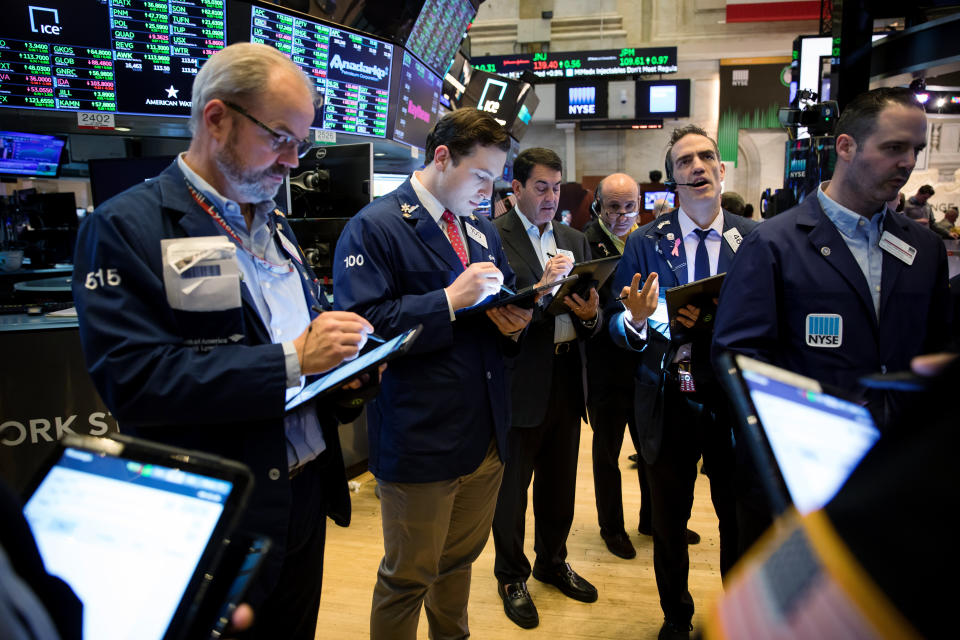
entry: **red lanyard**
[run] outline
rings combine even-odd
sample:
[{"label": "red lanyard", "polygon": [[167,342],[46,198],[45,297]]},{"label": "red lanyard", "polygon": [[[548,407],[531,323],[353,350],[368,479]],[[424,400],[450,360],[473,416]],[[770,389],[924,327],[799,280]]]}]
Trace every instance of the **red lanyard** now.
[{"label": "red lanyard", "polygon": [[258,264],[271,273],[280,275],[288,273],[295,269],[290,261],[282,265],[273,263],[257,255],[247,247],[229,224],[203,194],[196,190],[190,182],[186,181],[187,188],[196,202],[226,233],[230,238]]}]

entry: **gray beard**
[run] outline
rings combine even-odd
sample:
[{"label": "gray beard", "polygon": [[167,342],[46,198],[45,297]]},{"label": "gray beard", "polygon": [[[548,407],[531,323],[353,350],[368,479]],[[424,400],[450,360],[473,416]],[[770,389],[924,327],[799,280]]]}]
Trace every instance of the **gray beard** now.
[{"label": "gray beard", "polygon": [[230,183],[243,202],[255,203],[273,199],[277,193],[280,185],[269,185],[265,182],[265,178],[278,173],[276,167],[258,171],[253,171],[245,169],[235,147],[234,140],[231,138],[225,147],[216,154],[215,161],[218,168]]}]

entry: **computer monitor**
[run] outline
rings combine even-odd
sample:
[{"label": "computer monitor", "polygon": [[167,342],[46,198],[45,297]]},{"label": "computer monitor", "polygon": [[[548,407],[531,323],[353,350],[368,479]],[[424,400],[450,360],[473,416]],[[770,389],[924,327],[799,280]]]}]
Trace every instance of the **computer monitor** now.
[{"label": "computer monitor", "polygon": [[290,216],[296,218],[349,218],[358,212],[371,201],[371,182],[373,175],[373,143],[356,144],[321,146],[310,151],[300,162],[299,166],[290,177]]},{"label": "computer monitor", "polygon": [[427,134],[441,116],[441,103],[443,80],[409,52],[403,51],[400,55],[400,66],[396,84],[396,108],[393,132],[393,139],[421,149],[425,148]]},{"label": "computer monitor", "polygon": [[394,173],[373,173],[373,190],[372,197],[376,198],[384,196],[392,192],[405,182],[408,178],[408,174]]},{"label": "computer monitor", "polygon": [[100,206],[103,202],[129,188],[157,176],[173,162],[175,156],[158,156],[154,157],[95,159],[88,160],[91,190],[94,208]]},{"label": "computer monitor", "polygon": [[645,210],[652,211],[656,208],[658,208],[657,202],[662,199],[665,200],[664,210],[675,208],[675,203],[676,193],[669,191],[648,191],[643,194]]},{"label": "computer monitor", "polygon": [[556,83],[556,120],[604,119],[608,117],[608,89],[606,81],[587,81]]},{"label": "computer monitor", "polygon": [[51,178],[58,176],[61,156],[66,142],[65,137],[59,136],[7,131],[0,131],[0,175],[22,177],[32,177]]},{"label": "computer monitor", "polygon": [[471,22],[477,14],[477,8],[472,0],[426,0],[405,42],[405,46],[439,75],[444,75],[450,67]]}]

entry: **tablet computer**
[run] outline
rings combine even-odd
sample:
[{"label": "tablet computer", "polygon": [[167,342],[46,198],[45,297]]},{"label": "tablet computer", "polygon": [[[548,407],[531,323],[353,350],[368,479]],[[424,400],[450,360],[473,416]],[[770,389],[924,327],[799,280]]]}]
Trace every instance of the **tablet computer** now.
[{"label": "tablet computer", "polygon": [[247,466],[206,454],[175,448],[115,434],[108,438],[67,435],[26,490],[24,512],[47,571],[65,581],[83,603],[83,637],[104,640],[122,639],[167,640],[185,638],[213,580],[220,573],[219,566],[227,541],[244,509],[254,481]]},{"label": "tablet computer", "polygon": [[494,297],[470,307],[459,310],[455,313],[459,317],[469,317],[484,312],[489,309],[500,307],[512,304],[525,309],[533,308],[536,303],[536,297],[539,293],[578,279],[577,275],[569,275],[555,281],[541,285],[532,285],[513,293],[505,287]]},{"label": "tablet computer", "polygon": [[817,381],[745,356],[724,353],[718,361],[721,378],[729,393],[741,427],[774,512],[779,514],[792,504],[802,515],[821,508],[838,492],[859,462],[879,438],[880,433],[869,410],[858,404],[823,392]]},{"label": "tablet computer", "polygon": [[381,364],[400,356],[407,351],[416,339],[422,329],[422,325],[418,325],[372,349],[322,375],[307,385],[297,394],[288,400],[285,406],[287,411],[315,398],[338,391],[342,385],[349,382],[369,369],[376,368]]},{"label": "tablet computer", "polygon": [[604,258],[578,263],[573,266],[570,275],[577,275],[578,279],[562,285],[547,308],[547,312],[553,315],[557,315],[571,311],[563,302],[564,297],[577,294],[586,300],[591,288],[600,289],[615,270],[621,258],[620,256],[611,256]]},{"label": "tablet computer", "polygon": [[[712,335],[717,306],[714,301],[718,296],[726,273],[723,273],[682,285],[665,290],[665,298],[672,339],[676,343],[683,344],[695,339],[708,338]],[[688,328],[676,321],[678,312],[687,305],[694,305],[700,309],[700,313],[694,327]]]}]

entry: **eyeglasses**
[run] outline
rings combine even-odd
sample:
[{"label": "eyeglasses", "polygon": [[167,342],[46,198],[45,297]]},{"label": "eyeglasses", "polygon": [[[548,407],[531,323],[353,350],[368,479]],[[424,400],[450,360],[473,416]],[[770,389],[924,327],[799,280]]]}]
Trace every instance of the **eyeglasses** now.
[{"label": "eyeglasses", "polygon": [[280,152],[286,149],[295,148],[299,158],[303,157],[313,148],[314,143],[308,139],[301,139],[291,135],[279,133],[256,118],[242,107],[232,102],[224,100],[224,104],[235,111],[241,114],[272,136],[272,148],[274,152]]},{"label": "eyeglasses", "polygon": [[639,211],[615,212],[609,211],[605,209],[603,211],[603,215],[609,219],[614,222],[618,222],[621,218],[631,219],[635,218],[639,215]]}]

